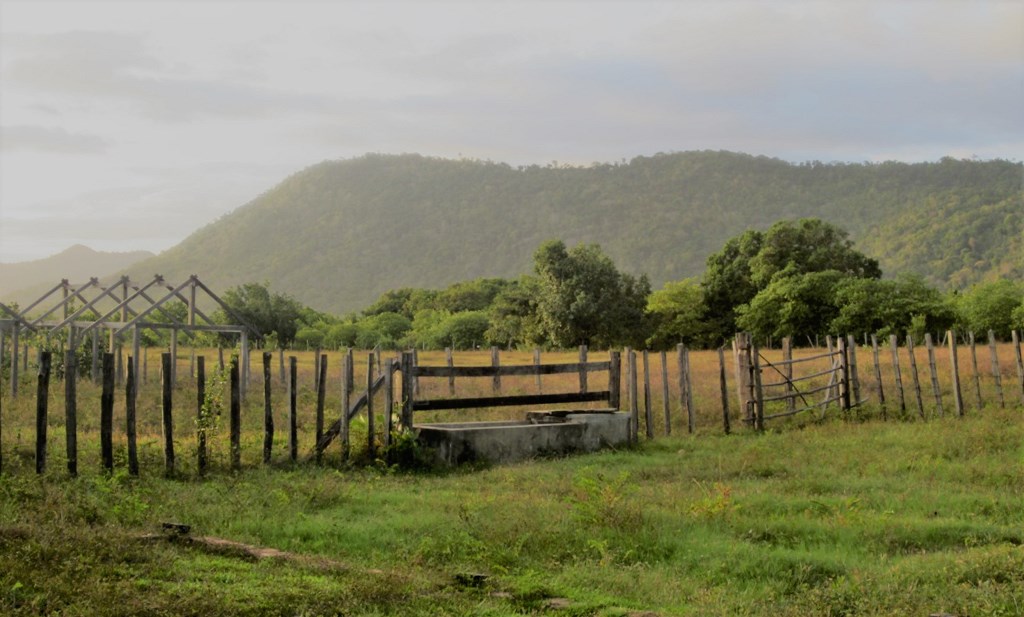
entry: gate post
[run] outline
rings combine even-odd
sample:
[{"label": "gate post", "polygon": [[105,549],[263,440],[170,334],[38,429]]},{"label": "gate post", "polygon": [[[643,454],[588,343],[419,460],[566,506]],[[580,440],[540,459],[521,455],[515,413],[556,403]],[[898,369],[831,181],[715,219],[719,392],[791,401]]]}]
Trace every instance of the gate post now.
[{"label": "gate post", "polygon": [[405,430],[412,430],[414,425],[413,422],[413,378],[412,374],[414,365],[412,352],[402,352],[401,361],[402,382],[401,393],[402,406],[401,423]]}]

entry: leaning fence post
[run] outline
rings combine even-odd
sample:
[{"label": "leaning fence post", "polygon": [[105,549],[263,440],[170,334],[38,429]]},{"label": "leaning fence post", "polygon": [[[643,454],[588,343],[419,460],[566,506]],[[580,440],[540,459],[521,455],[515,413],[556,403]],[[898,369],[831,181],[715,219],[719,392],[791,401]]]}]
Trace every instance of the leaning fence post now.
[{"label": "leaning fence post", "polygon": [[958,361],[956,337],[954,332],[951,329],[947,334],[950,353],[951,369],[953,384],[954,403],[958,416],[962,417],[964,414],[964,408],[958,370]]},{"label": "leaning fence post", "polygon": [[[48,410],[48,392],[51,364],[51,352],[42,352],[40,356],[40,362],[38,370],[37,384],[36,419],[36,471],[38,475],[44,473],[46,464],[47,430],[48,420],[47,416]],[[12,364],[16,362],[16,357]]]}]

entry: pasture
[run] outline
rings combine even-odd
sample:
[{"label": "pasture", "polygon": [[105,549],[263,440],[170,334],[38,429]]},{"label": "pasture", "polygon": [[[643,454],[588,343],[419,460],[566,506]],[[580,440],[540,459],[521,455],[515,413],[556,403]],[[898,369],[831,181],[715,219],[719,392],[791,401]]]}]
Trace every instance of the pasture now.
[{"label": "pasture", "polygon": [[[242,472],[230,472],[226,417],[210,431],[211,463],[207,478],[196,474],[195,389],[188,374],[189,356],[181,353],[175,403],[177,474],[163,478],[159,388],[153,355],[139,399],[139,478],[125,472],[123,391],[115,401],[115,471],[107,474],[99,466],[99,388],[85,380],[79,383],[79,476],[70,479],[62,461],[62,387],[51,388],[48,469],[35,475],[35,402],[30,386],[14,401],[3,390],[0,491],[0,612],[5,614],[120,615],[517,615],[809,615],[891,614],[1016,615],[1024,611],[1024,413],[1016,391],[1013,348],[998,347],[1006,407],[999,405],[981,356],[982,408],[969,404],[964,417],[938,413],[929,397],[924,421],[913,407],[902,413],[889,406],[884,422],[876,399],[843,415],[835,407],[770,423],[763,434],[734,421],[732,435],[722,431],[718,357],[714,352],[691,352],[696,431],[690,436],[670,369],[672,435],[664,435],[661,372],[657,353],[650,357],[654,439],[623,450],[502,467],[446,471],[402,470],[365,457],[366,418],[353,420],[353,463],[343,463],[337,446],[330,448],[322,466],[288,461],[285,430],[276,431],[271,465],[262,464],[263,404],[259,370],[242,410]],[[298,354],[300,459],[313,451],[313,353]],[[327,420],[339,415],[340,353],[328,353]],[[160,530],[163,521],[191,524],[191,537],[219,538],[247,546],[166,539]],[[517,409],[439,412],[429,420],[517,417]],[[286,391],[274,380],[272,398],[278,427],[285,427]],[[503,380],[502,393],[536,392],[533,378]],[[573,376],[544,376],[543,391],[572,390]],[[490,379],[459,381],[459,394],[489,393]],[[870,354],[860,352],[862,389],[871,389]],[[456,354],[458,364],[488,364],[489,353]],[[423,380],[423,393],[447,394],[447,381]],[[506,352],[502,364],[529,364],[532,353]],[[420,352],[420,364],[444,365],[444,352]],[[365,353],[357,355],[355,384],[365,384]],[[575,362],[576,353],[545,354],[544,362]],[[948,397],[949,369],[939,371],[940,386]],[[938,364],[948,363],[948,350],[936,350]],[[882,364],[883,386],[893,373]]]}]

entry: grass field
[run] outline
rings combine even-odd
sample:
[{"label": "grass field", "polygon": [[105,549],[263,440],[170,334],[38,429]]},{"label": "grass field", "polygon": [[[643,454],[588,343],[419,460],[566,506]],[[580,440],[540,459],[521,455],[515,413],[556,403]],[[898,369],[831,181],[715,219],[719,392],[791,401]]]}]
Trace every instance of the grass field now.
[{"label": "grass field", "polygon": [[[227,472],[227,426],[214,436],[213,472],[205,480],[194,477],[194,407],[186,369],[178,395],[180,478],[162,479],[157,395],[153,375],[140,403],[142,477],[130,478],[123,470],[123,438],[117,442],[118,468],[112,476],[99,472],[98,394],[90,384],[80,386],[80,477],[70,480],[63,468],[62,400],[56,391],[50,403],[50,466],[42,477],[34,475],[34,396],[2,400],[4,473],[0,477],[0,614],[123,615],[517,615],[909,615],[1024,615],[1024,412],[1015,393],[1012,353],[1000,348],[1008,408],[1000,409],[984,380],[986,405],[960,418],[928,410],[926,423],[911,412],[883,423],[874,404],[849,417],[798,417],[757,434],[739,425],[729,437],[722,433],[715,354],[693,353],[698,429],[691,437],[673,400],[673,434],[629,449],[497,468],[408,473],[380,465],[341,468],[335,448],[324,466],[290,465],[284,458],[281,406],[274,466],[259,466],[263,402],[255,395],[246,403],[242,473]],[[210,536],[286,552],[260,559],[239,548],[152,539],[164,521],[190,523],[193,536]],[[312,447],[311,391],[300,392],[302,454]],[[505,392],[533,391],[532,378],[502,383]],[[660,410],[660,368],[652,369],[655,416]],[[544,391],[571,388],[572,380],[544,382]],[[530,363],[532,354],[510,355],[502,363]],[[484,384],[459,384],[460,392],[490,389]],[[423,364],[443,364],[443,356],[420,355]],[[326,417],[337,417],[337,395],[333,393]],[[301,361],[308,383],[312,365],[309,353]],[[447,392],[445,380],[421,386]],[[576,354],[564,354],[544,361],[572,361]],[[338,366],[336,353],[328,361],[334,376]],[[487,353],[465,360],[486,364]]]}]

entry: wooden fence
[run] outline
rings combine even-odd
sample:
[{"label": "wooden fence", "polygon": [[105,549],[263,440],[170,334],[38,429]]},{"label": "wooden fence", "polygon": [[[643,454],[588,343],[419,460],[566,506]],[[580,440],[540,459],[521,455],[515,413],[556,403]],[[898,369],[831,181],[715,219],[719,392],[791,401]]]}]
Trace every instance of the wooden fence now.
[{"label": "wooden fence", "polygon": [[[625,367],[620,368],[621,353],[612,351],[607,361],[589,362],[587,348],[579,348],[579,362],[542,364],[540,351],[533,352],[533,365],[502,365],[500,351],[492,349],[489,366],[455,366],[452,352],[446,349],[444,365],[420,365],[416,351],[385,359],[380,352],[367,353],[364,383],[355,383],[353,351],[341,355],[340,408],[344,411],[326,427],[325,406],[330,395],[328,353],[316,353],[312,384],[315,395],[315,441],[307,458],[322,461],[327,447],[340,436],[342,461],[350,459],[350,423],[365,412],[367,433],[366,454],[375,461],[379,444],[387,453],[395,426],[392,411],[401,408],[400,424],[413,427],[413,413],[504,405],[520,406],[604,402],[610,407],[632,412],[632,437],[670,435],[675,423],[691,433],[715,420],[728,433],[732,430],[731,401],[737,399],[739,420],[760,431],[769,422],[808,413],[823,417],[831,408],[846,414],[871,399],[882,416],[922,417],[963,414],[988,404],[1024,407],[1024,376],[1019,333],[1013,332],[1010,366],[1001,367],[995,339],[989,332],[986,355],[970,333],[959,339],[950,331],[940,349],[928,335],[922,340],[889,338],[887,351],[876,338],[858,349],[851,337],[826,341],[826,348],[794,351],[786,340],[780,351],[759,349],[747,335],[738,335],[733,347],[733,372],[728,369],[725,348],[702,354],[701,379],[695,382],[690,350],[679,344],[671,375],[669,353],[625,350]],[[175,356],[165,351],[160,357],[160,427],[165,475],[179,475],[174,419],[187,415],[196,429],[184,431],[194,441],[197,473],[206,474],[209,465],[208,438],[210,414],[220,412],[210,397],[206,357],[194,354],[188,359],[194,394],[176,379]],[[103,353],[100,364],[100,457],[102,469],[114,469],[114,433],[123,436],[128,473],[139,474],[137,425],[140,375],[144,382],[147,370],[138,371],[134,356],[127,357],[124,384],[118,384],[116,354]],[[78,474],[79,371],[73,354],[67,353],[55,364],[53,352],[39,351],[36,356],[35,469],[40,474],[47,469],[50,386],[55,366],[63,368],[65,445],[68,474]],[[299,383],[296,356],[279,353],[278,364],[286,368],[275,381],[272,354],[262,353],[263,410],[262,462],[273,463],[276,426],[272,392],[276,380],[286,389],[286,455],[277,462],[299,462]],[[226,363],[228,402],[224,405],[229,424],[229,466],[233,471],[242,468],[243,361],[237,353]],[[495,396],[455,397],[458,380],[488,378]],[[502,378],[533,377],[535,393],[502,395]],[[546,392],[542,375],[576,375],[573,391]],[[447,380],[449,397],[420,393],[420,379]],[[116,398],[124,400],[124,433],[113,426]],[[17,358],[0,353],[6,364],[18,363],[27,374],[29,356],[22,351]],[[4,469],[4,409],[0,405],[0,472]],[[608,372],[608,386],[595,389],[592,374]],[[948,373],[940,373],[936,356],[940,350],[949,363]],[[660,399],[665,420],[656,420],[654,406]],[[978,356],[988,357],[989,371],[980,371]],[[709,371],[708,359],[717,356],[717,371]],[[0,400],[12,401],[11,393],[0,392]],[[922,344],[926,353],[919,367],[918,354]],[[255,421],[252,401],[248,426]],[[222,350],[217,364],[225,365]]]}]

